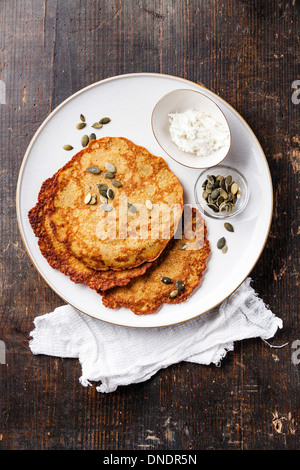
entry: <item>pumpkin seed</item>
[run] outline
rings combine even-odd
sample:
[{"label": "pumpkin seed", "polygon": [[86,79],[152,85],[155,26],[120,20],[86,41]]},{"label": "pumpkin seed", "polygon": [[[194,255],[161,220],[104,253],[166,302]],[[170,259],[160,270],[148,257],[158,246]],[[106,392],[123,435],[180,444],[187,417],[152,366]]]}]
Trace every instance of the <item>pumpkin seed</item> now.
[{"label": "pumpkin seed", "polygon": [[184,293],[185,287],[185,286],[183,282],[179,280],[175,282],[175,286],[178,291],[182,293],[183,291]]},{"label": "pumpkin seed", "polygon": [[207,175],[207,179],[210,184],[213,185],[215,182],[215,177],[212,175]]},{"label": "pumpkin seed", "polygon": [[224,226],[226,230],[230,232],[234,232],[234,228],[233,228],[232,224],[231,224],[227,222],[223,224],[225,225]]},{"label": "pumpkin seed", "polygon": [[63,149],[67,151],[69,151],[73,149],[73,146],[72,146],[68,144],[67,144],[63,146]]},{"label": "pumpkin seed", "polygon": [[100,122],[102,124],[106,124],[110,122],[112,120],[108,117],[105,117],[101,119]]},{"label": "pumpkin seed", "polygon": [[82,147],[86,147],[87,146],[89,142],[89,138],[88,135],[83,135],[81,139],[81,143]]},{"label": "pumpkin seed", "polygon": [[89,137],[89,142],[93,140],[96,140],[96,137],[95,133],[91,133]]},{"label": "pumpkin seed", "polygon": [[85,198],[84,201],[85,204],[89,204],[90,201],[92,197],[93,196],[89,193],[88,193]]},{"label": "pumpkin seed", "polygon": [[105,165],[106,170],[111,173],[115,173],[116,172],[116,168],[115,167],[112,163],[108,162],[106,162]]},{"label": "pumpkin seed", "polygon": [[113,199],[114,197],[114,193],[112,189],[110,187],[107,191],[107,198],[109,199]]},{"label": "pumpkin seed", "polygon": [[119,188],[123,186],[121,182],[117,180],[112,180],[111,183],[113,186]]},{"label": "pumpkin seed", "polygon": [[207,204],[209,208],[213,210],[215,212],[219,212],[219,209],[217,205],[213,203],[209,203]]},{"label": "pumpkin seed", "polygon": [[105,198],[101,193],[100,195],[100,200],[103,204],[107,204],[108,200],[106,196]]},{"label": "pumpkin seed", "polygon": [[93,194],[89,203],[91,205],[92,205],[96,204],[97,200],[97,195],[95,194]]},{"label": "pumpkin seed", "polygon": [[226,177],[225,180],[225,184],[230,185],[231,185],[232,181],[232,176],[230,175]]},{"label": "pumpkin seed", "polygon": [[83,122],[85,122],[85,116],[82,114],[80,114],[80,120]]},{"label": "pumpkin seed", "polygon": [[224,200],[223,196],[219,196],[217,200],[217,204],[220,208],[220,206],[224,201]]},{"label": "pumpkin seed", "polygon": [[220,193],[220,190],[218,189],[214,189],[211,194],[211,196],[212,200],[213,200],[217,199]]},{"label": "pumpkin seed", "polygon": [[101,172],[100,168],[96,166],[92,166],[90,167],[89,168],[88,166],[87,171],[93,174],[100,174]]},{"label": "pumpkin seed", "polygon": [[217,247],[218,249],[222,249],[225,246],[226,242],[225,238],[223,237],[219,239],[217,243]]},{"label": "pumpkin seed", "polygon": [[85,122],[81,122],[77,124],[76,127],[79,131],[80,130],[83,129],[86,125],[86,123]]},{"label": "pumpkin seed", "polygon": [[171,284],[173,283],[172,279],[166,276],[162,276],[164,277],[161,277],[161,281],[166,284]]},{"label": "pumpkin seed", "polygon": [[202,194],[202,197],[206,200],[207,199],[209,194],[206,189],[205,189]]},{"label": "pumpkin seed", "polygon": [[220,206],[219,209],[220,212],[224,213],[228,211],[228,205],[225,200]]},{"label": "pumpkin seed", "polygon": [[228,246],[226,244],[222,249],[222,253],[225,254],[226,254],[228,250]]},{"label": "pumpkin seed", "polygon": [[93,128],[98,129],[102,128],[103,126],[104,125],[99,122],[95,122],[92,126]]},{"label": "pumpkin seed", "polygon": [[228,206],[227,209],[229,213],[231,213],[234,207],[234,203],[233,205],[230,201],[227,205]]},{"label": "pumpkin seed", "polygon": [[106,197],[107,193],[108,187],[107,185],[102,183],[98,183],[97,185],[99,193],[104,197]]},{"label": "pumpkin seed", "polygon": [[97,186],[100,193],[100,190],[104,190],[107,191],[108,187],[106,184],[102,183],[97,183]]},{"label": "pumpkin seed", "polygon": [[174,298],[177,297],[178,293],[179,293],[177,289],[176,289],[172,291],[169,296],[170,298]]},{"label": "pumpkin seed", "polygon": [[131,213],[135,214],[137,211],[136,207],[132,204],[128,203],[128,208]]},{"label": "pumpkin seed", "polygon": [[238,187],[237,183],[233,183],[231,186],[231,192],[234,196],[238,191],[239,187]]},{"label": "pumpkin seed", "polygon": [[221,187],[220,196],[221,196],[225,199],[223,200],[227,200],[228,196],[227,192],[222,188]]},{"label": "pumpkin seed", "polygon": [[178,249],[181,250],[185,250],[187,248],[187,244],[186,243],[182,243],[178,245]]},{"label": "pumpkin seed", "polygon": [[153,205],[151,201],[150,200],[146,200],[145,204],[147,208],[147,209],[151,211],[153,207]]},{"label": "pumpkin seed", "polygon": [[111,172],[107,172],[104,174],[105,178],[112,179],[115,177],[115,174]]},{"label": "pumpkin seed", "polygon": [[109,204],[104,204],[100,206],[105,212],[109,212],[114,208]]}]

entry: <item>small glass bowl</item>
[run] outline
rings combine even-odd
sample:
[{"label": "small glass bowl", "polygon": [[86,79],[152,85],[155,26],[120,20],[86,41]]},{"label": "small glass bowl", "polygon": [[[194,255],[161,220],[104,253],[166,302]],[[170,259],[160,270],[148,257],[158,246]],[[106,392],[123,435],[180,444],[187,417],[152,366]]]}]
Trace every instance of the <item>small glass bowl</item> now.
[{"label": "small glass bowl", "polygon": [[[249,190],[247,182],[244,176],[237,170],[227,166],[222,165],[218,165],[214,167],[208,168],[201,172],[195,184],[194,191],[195,200],[197,205],[201,211],[204,215],[214,219],[224,219],[231,218],[241,213],[246,206],[249,199]],[[206,179],[207,179],[207,175],[221,175],[225,177],[231,175],[233,182],[237,183],[241,192],[241,196],[237,200],[233,209],[231,213],[225,212],[215,212],[208,206],[206,200],[202,197],[203,190],[202,186]]]}]

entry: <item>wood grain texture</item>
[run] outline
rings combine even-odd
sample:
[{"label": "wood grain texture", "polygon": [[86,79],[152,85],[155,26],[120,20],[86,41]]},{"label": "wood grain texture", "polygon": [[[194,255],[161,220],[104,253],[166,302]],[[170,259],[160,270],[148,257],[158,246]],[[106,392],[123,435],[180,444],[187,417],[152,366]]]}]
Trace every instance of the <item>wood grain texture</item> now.
[{"label": "wood grain texture", "polygon": [[[191,450],[204,449],[299,449],[300,416],[299,409],[299,366],[291,361],[293,341],[300,339],[298,289],[299,257],[299,207],[297,199],[299,176],[299,105],[292,104],[292,81],[300,79],[299,58],[299,4],[294,0],[231,0],[224,2],[213,0],[30,0],[0,0],[0,78],[6,85],[6,104],[0,104],[1,165],[0,170],[1,214],[1,247],[0,260],[1,286],[1,315],[0,338],[6,344],[6,364],[0,364],[1,404],[0,449],[161,449]],[[269,343],[288,346],[274,350],[261,340],[248,340],[235,345],[220,367],[181,363],[161,371],[147,382],[122,388],[111,394],[98,394],[94,387],[84,388],[79,384],[80,368],[78,361],[32,355],[27,344],[34,317],[51,311],[63,303],[38,275],[25,252],[18,230],[15,212],[15,195],[18,173],[25,150],[38,127],[54,108],[70,95],[85,86],[110,76],[133,72],[157,72],[180,76],[203,84],[229,102],[245,118],[259,139],[268,159],[274,186],[274,217],[268,242],[253,272],[254,288],[275,313],[283,319],[284,327]]]}]

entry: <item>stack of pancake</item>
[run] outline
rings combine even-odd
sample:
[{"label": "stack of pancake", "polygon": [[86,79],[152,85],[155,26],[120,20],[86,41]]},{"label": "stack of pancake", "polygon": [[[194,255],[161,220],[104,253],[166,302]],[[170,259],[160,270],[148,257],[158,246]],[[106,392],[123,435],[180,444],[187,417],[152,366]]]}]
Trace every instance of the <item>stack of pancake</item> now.
[{"label": "stack of pancake", "polygon": [[51,266],[69,277],[74,283],[83,283],[100,294],[104,305],[109,308],[127,307],[137,314],[155,313],[163,303],[177,303],[185,301],[200,283],[210,251],[204,222],[197,209],[185,209],[183,217],[183,191],[180,182],[168,167],[163,158],[152,155],[144,148],[122,137],[105,137],[90,142],[88,146],[79,152],[56,173],[44,182],[40,190],[36,206],[29,211],[29,220],[38,241],[41,252]]}]

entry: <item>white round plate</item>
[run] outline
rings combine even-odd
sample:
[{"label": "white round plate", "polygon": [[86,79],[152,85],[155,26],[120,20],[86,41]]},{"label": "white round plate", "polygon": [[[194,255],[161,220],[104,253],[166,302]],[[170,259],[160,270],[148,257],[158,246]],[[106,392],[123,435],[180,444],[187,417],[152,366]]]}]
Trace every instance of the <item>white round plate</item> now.
[{"label": "white round plate", "polygon": [[[76,93],[66,100],[52,112],[36,132],[26,152],[20,170],[17,188],[17,215],[20,232],[28,254],[39,273],[53,290],[65,301],[86,314],[109,323],[133,327],[161,327],[184,322],[206,312],[219,304],[235,291],[249,274],[258,260],[268,237],[272,217],[273,199],[272,183],[269,169],[265,155],[257,139],[247,124],[232,107],[212,92],[190,81],[167,75],[147,73],[121,75],[110,78],[91,85]],[[189,299],[182,303],[174,305],[164,304],[156,314],[137,316],[126,308],[112,310],[104,307],[100,295],[84,285],[75,284],[66,276],[51,268],[40,252],[37,241],[28,220],[28,212],[36,203],[39,190],[44,180],[50,177],[81,149],[80,139],[82,134],[94,131],[90,126],[79,132],[76,127],[80,113],[84,114],[89,125],[108,115],[112,122],[95,132],[98,139],[105,136],[123,136],[147,148],[151,153],[165,158],[171,170],[179,177],[184,189],[184,203],[195,206],[194,193],[194,185],[201,170],[185,167],[176,162],[165,153],[155,139],[151,126],[151,116],[156,103],[167,93],[180,88],[197,90],[208,96],[221,108],[230,126],[232,139],[230,151],[226,159],[226,165],[236,168],[244,174],[247,179],[250,191],[250,198],[246,208],[231,221],[235,229],[234,233],[225,232],[224,221],[207,218],[208,236],[212,251],[202,283]],[[228,251],[225,255],[216,247],[217,240],[223,236],[227,237]],[[74,150],[68,152],[61,148],[66,143],[74,145]]]}]

